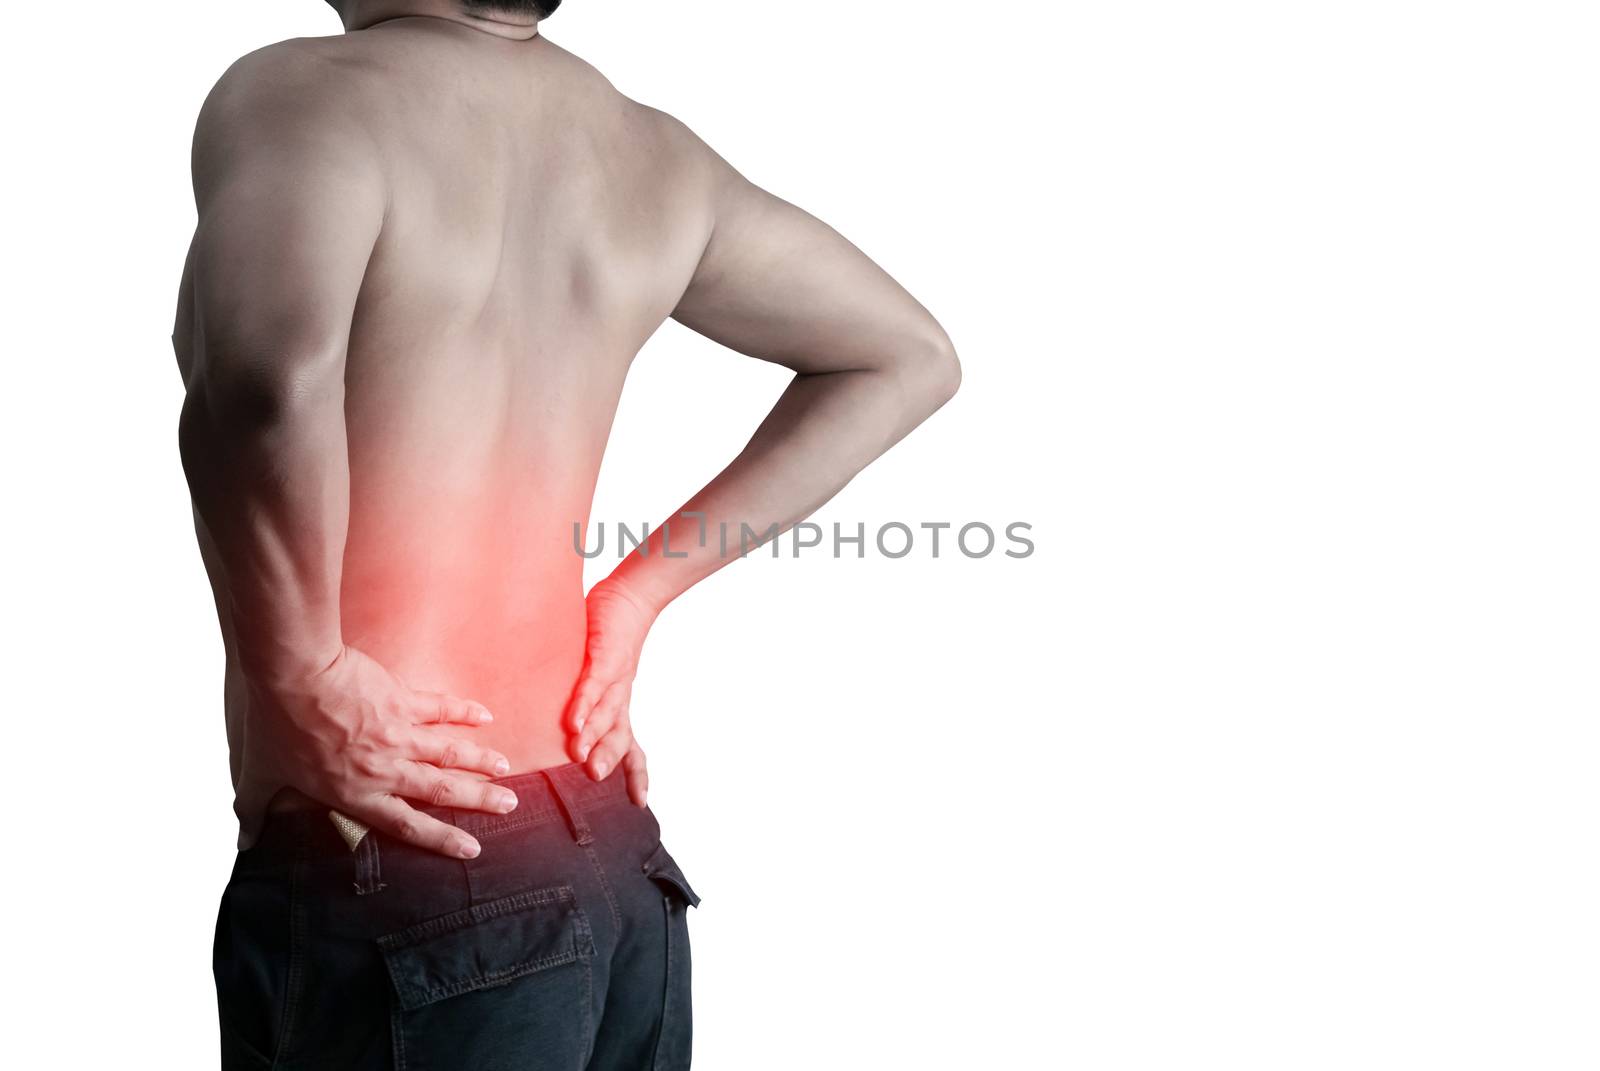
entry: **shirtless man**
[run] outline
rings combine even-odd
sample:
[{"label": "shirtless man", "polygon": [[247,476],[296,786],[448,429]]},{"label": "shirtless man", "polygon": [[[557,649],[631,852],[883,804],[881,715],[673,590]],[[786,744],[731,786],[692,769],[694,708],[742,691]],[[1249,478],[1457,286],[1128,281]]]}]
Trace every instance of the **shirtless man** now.
[{"label": "shirtless man", "polygon": [[[200,113],[192,158],[199,221],[182,282],[174,341],[186,388],[179,440],[226,650],[226,711],[241,849],[219,916],[215,962],[225,1067],[679,1068],[689,1063],[687,906],[696,901],[645,804],[646,768],[629,726],[629,691],[642,643],[663,606],[728,560],[700,531],[788,529],[951,397],[960,376],[949,340],[928,312],[853,246],[815,218],[752,185],[675,119],[621,96],[598,72],[538,33],[557,1],[335,0],[346,34],[278,43],[241,59],[223,77]],[[572,524],[584,522],[628,364],[667,316],[737,351],[793,369],[796,377],[740,454],[714,478],[664,532],[585,596]]]}]

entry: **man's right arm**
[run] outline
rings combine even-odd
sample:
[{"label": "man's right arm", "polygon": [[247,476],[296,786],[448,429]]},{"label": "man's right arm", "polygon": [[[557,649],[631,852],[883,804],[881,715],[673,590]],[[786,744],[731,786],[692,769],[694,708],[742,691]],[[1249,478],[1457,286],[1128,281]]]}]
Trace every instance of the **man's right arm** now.
[{"label": "man's right arm", "polygon": [[516,797],[463,772],[504,773],[502,756],[427,729],[428,724],[484,725],[491,716],[478,703],[410,690],[374,661],[342,643],[340,585],[350,498],[343,390],[346,347],[359,290],[385,215],[386,185],[360,124],[323,91],[314,58],[270,50],[247,58],[226,75],[204,107],[196,133],[193,166],[199,220],[190,258],[187,329],[194,340],[179,431],[180,450],[197,514],[221,563],[229,621],[262,738],[252,738],[248,776],[293,787],[361,821],[433,850],[470,858],[478,849],[470,836],[413,810],[403,798],[495,811],[507,810]]},{"label": "man's right arm", "polygon": [[198,215],[190,266],[193,352],[180,424],[180,449],[195,506],[224,563],[238,655],[247,674],[264,681],[306,677],[327,667],[341,651],[339,595],[349,496],[344,416],[344,355],[357,295],[383,217],[383,184],[360,144],[340,144],[336,118],[293,123],[282,92],[264,87],[271,66],[253,55],[225,76],[206,104],[197,126],[192,162]]}]

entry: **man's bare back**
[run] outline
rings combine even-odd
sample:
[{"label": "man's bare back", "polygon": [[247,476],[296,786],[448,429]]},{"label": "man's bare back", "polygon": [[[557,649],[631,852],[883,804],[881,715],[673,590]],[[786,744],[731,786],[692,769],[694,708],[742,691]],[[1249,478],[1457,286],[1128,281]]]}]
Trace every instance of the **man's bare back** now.
[{"label": "man's bare back", "polygon": [[[389,190],[378,238],[354,308],[345,375],[351,501],[340,606],[345,638],[416,688],[473,697],[496,714],[492,726],[460,730],[507,756],[514,771],[552,765],[567,757],[560,717],[583,663],[585,628],[582,558],[573,551],[572,524],[584,520],[629,361],[681,296],[709,234],[708,213],[692,202],[696,185],[683,133],[669,118],[621,97],[594,69],[543,38],[509,42],[439,19],[402,19],[341,37],[289,42],[245,60],[284,79],[281,105],[296,123],[327,122],[329,138],[369,139]],[[180,360],[187,360],[194,340],[180,335]]]},{"label": "man's bare back", "polygon": [[[406,762],[475,777],[551,766],[595,749],[596,776],[617,768],[628,745],[626,693],[644,634],[664,603],[722,564],[711,551],[676,560],[631,559],[586,607],[572,525],[585,522],[611,422],[632,357],[669,315],[738,350],[792,367],[800,375],[743,455],[686,507],[762,528],[793,525],[950,395],[956,373],[948,342],[924,310],[852,246],[809,216],[748,184],[675,119],[623,97],[593,68],[539,35],[517,40],[452,17],[395,17],[338,37],[284,42],[241,59],[213,92],[198,125],[194,170],[201,218],[182,287],[174,342],[190,395],[182,435],[201,539],[228,650],[228,727],[245,845],[279,791],[356,811],[338,760],[386,710],[405,724],[442,721]],[[499,797],[467,798],[455,777],[386,785],[376,743],[358,766],[388,810],[360,816],[445,851],[463,847],[401,813],[398,796],[495,810]],[[340,695],[438,695],[438,708],[390,698],[346,704]]]}]

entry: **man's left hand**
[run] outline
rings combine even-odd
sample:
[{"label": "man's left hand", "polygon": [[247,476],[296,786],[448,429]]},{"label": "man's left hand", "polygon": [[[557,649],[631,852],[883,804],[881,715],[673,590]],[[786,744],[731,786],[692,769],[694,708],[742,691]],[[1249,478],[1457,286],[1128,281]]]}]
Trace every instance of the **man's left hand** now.
[{"label": "man's left hand", "polygon": [[626,777],[629,796],[637,806],[645,807],[648,778],[645,754],[633,737],[629,713],[632,686],[644,641],[657,612],[623,583],[609,577],[593,587],[586,600],[588,628],[585,665],[566,712],[565,726],[572,735],[569,746],[573,760],[583,763],[590,776],[599,781],[621,765]]}]

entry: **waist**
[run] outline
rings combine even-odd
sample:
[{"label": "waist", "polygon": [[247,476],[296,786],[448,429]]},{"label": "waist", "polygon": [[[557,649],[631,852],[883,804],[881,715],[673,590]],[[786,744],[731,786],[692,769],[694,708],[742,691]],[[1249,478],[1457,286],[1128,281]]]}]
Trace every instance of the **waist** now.
[{"label": "waist", "polygon": [[[511,626],[473,636],[458,629],[441,636],[418,626],[416,617],[345,626],[346,642],[371,657],[413,690],[446,694],[478,702],[489,709],[494,720],[486,726],[442,725],[431,730],[497,751],[506,757],[513,771],[537,771],[563,764],[571,758],[564,716],[583,665],[587,632],[581,598],[575,608],[552,609],[549,624],[533,629]],[[263,811],[273,813],[299,809],[325,812],[327,806],[286,786],[268,800],[241,800],[244,840],[250,840]],[[248,719],[247,698],[242,693],[228,703],[229,740],[241,765],[234,773],[237,788],[249,759],[249,749],[243,746]]]},{"label": "waist", "polygon": [[503,718],[525,724],[558,719],[582,668],[587,638],[586,609],[581,585],[557,594],[527,590],[519,600],[500,590],[494,598],[470,599],[458,592],[451,599],[418,597],[401,606],[385,605],[393,600],[371,597],[347,585],[340,601],[344,642],[368,654],[412,689],[448,694],[482,703],[494,713],[497,726]]},{"label": "waist", "polygon": [[[509,814],[492,814],[413,803],[418,811],[455,825],[477,838],[558,822],[569,823],[596,812],[629,803],[624,775],[619,771],[596,783],[579,764],[569,762],[492,779],[518,795],[518,806]],[[328,814],[329,808],[291,789],[276,796],[261,833],[250,850],[259,856],[270,856],[289,850],[304,851],[313,856],[343,857],[351,853]]]}]

